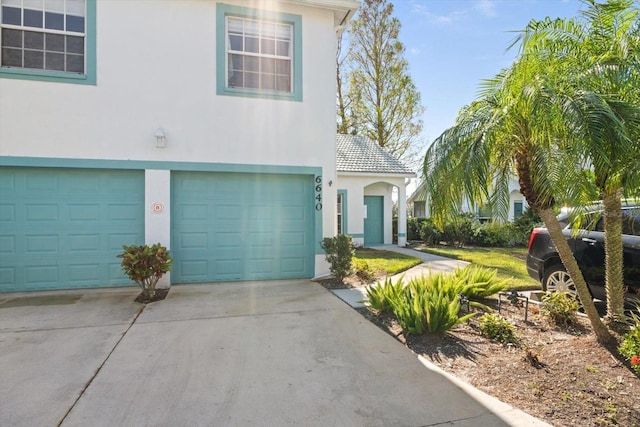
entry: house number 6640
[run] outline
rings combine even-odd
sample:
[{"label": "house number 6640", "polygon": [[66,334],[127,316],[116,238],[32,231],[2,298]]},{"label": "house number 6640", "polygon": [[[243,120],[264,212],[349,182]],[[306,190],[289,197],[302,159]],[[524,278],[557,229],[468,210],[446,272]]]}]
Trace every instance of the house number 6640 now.
[{"label": "house number 6640", "polygon": [[316,201],[315,208],[318,212],[322,210],[322,176],[317,176],[315,179],[316,186],[315,187],[315,199]]}]

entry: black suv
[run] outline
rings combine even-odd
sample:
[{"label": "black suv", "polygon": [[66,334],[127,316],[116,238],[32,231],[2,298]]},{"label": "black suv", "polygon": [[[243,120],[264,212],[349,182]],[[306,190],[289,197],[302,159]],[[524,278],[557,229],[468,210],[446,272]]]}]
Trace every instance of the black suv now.
[{"label": "black suv", "polygon": [[[590,225],[589,230],[580,229],[577,234],[571,230],[568,214],[561,214],[558,218],[564,227],[563,232],[583,274],[593,297],[604,301],[606,299],[605,280],[604,221],[601,209],[597,208],[586,213],[582,218],[581,224],[595,224],[594,228]],[[541,282],[543,291],[566,291],[575,293],[575,286],[565,269],[553,244],[546,228],[535,228],[531,234],[528,246],[527,269],[530,276]],[[623,203],[623,227],[624,269],[625,298],[628,304],[636,304],[640,295],[640,203],[627,204]]]}]

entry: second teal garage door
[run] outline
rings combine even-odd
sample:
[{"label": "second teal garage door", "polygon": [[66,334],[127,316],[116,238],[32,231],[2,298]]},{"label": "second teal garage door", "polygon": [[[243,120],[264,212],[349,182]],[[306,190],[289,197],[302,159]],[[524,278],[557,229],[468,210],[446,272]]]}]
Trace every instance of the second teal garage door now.
[{"label": "second teal garage door", "polygon": [[197,283],[223,281],[280,279],[287,278],[311,278],[314,272],[314,220],[313,177],[304,175],[248,174],[239,173],[172,172],[172,221],[171,252],[174,260],[172,283]]},{"label": "second teal garage door", "polygon": [[12,167],[1,167],[0,172],[0,292],[109,287],[134,285],[122,272],[117,254],[122,253],[122,244],[144,244],[144,170],[79,169]]}]

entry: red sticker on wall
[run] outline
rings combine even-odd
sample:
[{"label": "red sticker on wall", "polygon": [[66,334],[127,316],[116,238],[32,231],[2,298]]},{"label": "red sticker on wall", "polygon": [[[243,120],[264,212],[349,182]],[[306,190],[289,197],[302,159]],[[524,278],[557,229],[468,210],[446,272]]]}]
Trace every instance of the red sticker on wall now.
[{"label": "red sticker on wall", "polygon": [[162,203],[153,203],[152,206],[152,212],[156,214],[159,214],[163,212],[164,207]]}]

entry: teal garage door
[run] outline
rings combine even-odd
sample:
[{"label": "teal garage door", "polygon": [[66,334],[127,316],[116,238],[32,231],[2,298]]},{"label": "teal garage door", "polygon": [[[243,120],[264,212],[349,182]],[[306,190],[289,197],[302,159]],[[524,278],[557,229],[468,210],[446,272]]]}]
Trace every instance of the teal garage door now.
[{"label": "teal garage door", "polygon": [[174,259],[172,282],[183,283],[294,278],[308,278],[313,276],[314,268],[313,238],[314,234],[313,181],[312,176],[260,174],[186,172],[172,172],[172,255]]},{"label": "teal garage door", "polygon": [[131,281],[122,273],[117,255],[125,244],[144,244],[144,171],[2,167],[0,171],[0,291],[23,291],[86,288],[131,285]]}]

